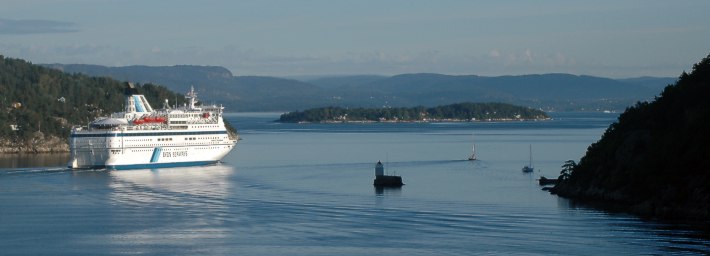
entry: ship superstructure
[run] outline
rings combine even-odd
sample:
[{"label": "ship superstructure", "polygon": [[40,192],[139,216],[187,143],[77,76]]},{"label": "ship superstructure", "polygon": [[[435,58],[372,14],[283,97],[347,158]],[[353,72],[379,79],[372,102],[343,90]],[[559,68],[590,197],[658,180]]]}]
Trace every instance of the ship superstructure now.
[{"label": "ship superstructure", "polygon": [[237,135],[230,137],[223,120],[224,107],[215,105],[207,106],[197,106],[197,95],[193,87],[185,96],[188,102],[180,107],[176,106],[171,108],[166,100],[163,109],[153,109],[144,95],[137,94],[137,90],[129,83],[125,91],[125,108],[123,112],[114,113],[110,116],[98,118],[84,127],[74,127],[69,138],[71,156],[69,164],[69,168],[92,168],[125,169],[152,168],[203,165],[217,163],[236,146],[238,140]]}]

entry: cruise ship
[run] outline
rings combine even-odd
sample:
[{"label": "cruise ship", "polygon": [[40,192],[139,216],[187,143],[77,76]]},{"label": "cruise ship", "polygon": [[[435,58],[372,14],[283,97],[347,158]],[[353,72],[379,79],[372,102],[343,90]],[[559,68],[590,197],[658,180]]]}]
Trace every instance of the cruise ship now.
[{"label": "cruise ship", "polygon": [[228,133],[223,118],[223,106],[197,106],[197,95],[192,87],[186,95],[187,103],[180,107],[176,106],[171,108],[166,100],[162,109],[153,109],[144,95],[140,95],[132,84],[127,83],[125,91],[125,108],[123,112],[114,113],[107,117],[100,117],[83,127],[73,127],[69,138],[70,152],[71,153],[69,167],[75,169],[99,169],[103,168],[115,170],[207,165],[217,163],[237,145],[238,135]]}]

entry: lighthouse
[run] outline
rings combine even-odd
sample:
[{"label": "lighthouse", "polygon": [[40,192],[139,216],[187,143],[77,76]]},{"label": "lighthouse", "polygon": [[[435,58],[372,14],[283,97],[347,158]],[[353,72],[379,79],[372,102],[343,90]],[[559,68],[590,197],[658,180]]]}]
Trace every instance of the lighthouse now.
[{"label": "lighthouse", "polygon": [[400,187],[403,185],[401,176],[395,176],[385,175],[384,172],[384,167],[380,160],[378,161],[375,166],[375,179],[373,185],[377,187]]},{"label": "lighthouse", "polygon": [[384,174],[384,167],[380,160],[378,161],[375,167],[375,176],[383,176]]}]

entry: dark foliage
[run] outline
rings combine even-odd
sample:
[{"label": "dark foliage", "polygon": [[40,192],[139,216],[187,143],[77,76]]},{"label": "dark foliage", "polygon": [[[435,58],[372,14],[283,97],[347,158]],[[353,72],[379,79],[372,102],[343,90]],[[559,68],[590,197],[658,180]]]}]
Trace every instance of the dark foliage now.
[{"label": "dark foliage", "polygon": [[[124,83],[105,77],[93,77],[77,74],[66,74],[59,71],[32,64],[23,60],[8,58],[0,55],[0,138],[21,142],[30,139],[40,130],[44,136],[50,135],[61,137],[67,137],[72,125],[85,125],[96,117],[105,115],[122,110],[124,102],[123,90]],[[151,84],[137,85],[138,92],[145,95],[147,99],[157,107],[167,98],[172,102],[177,98],[182,105],[184,97],[174,93],[161,86]],[[11,125],[17,125],[18,130],[11,129]]]},{"label": "dark foliage", "polygon": [[614,202],[629,205],[632,211],[656,216],[710,218],[710,145],[710,99],[710,55],[694,66],[690,74],[683,73],[675,84],[667,86],[659,97],[652,102],[640,102],[629,108],[620,116],[618,121],[610,126],[599,141],[591,145],[570,176],[556,187],[553,191],[561,195],[575,198]]},{"label": "dark foliage", "polygon": [[316,108],[303,111],[292,112],[281,115],[279,122],[321,122],[344,121],[410,121],[443,120],[449,119],[458,120],[486,120],[491,119],[495,120],[506,119],[544,119],[548,117],[543,111],[501,103],[461,103],[457,104],[427,108],[422,106],[410,108],[359,108],[349,109],[337,107]]}]

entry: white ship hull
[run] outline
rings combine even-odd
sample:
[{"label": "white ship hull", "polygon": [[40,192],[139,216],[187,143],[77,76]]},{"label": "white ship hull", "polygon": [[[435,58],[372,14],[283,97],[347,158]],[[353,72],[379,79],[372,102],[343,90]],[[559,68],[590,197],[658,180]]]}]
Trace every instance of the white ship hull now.
[{"label": "white ship hull", "polygon": [[[217,163],[234,148],[237,142],[228,139],[226,132],[212,131],[189,132],[190,135],[159,135],[165,133],[155,132],[156,135],[130,136],[134,134],[117,132],[99,133],[77,133],[72,135],[71,140],[73,147],[70,164],[72,168],[87,169],[103,168],[115,170],[205,165]],[[171,138],[171,141],[158,141],[163,138]],[[180,133],[166,133],[168,134],[178,134]]]},{"label": "white ship hull", "polygon": [[95,169],[102,168],[117,170],[205,165],[217,163],[237,145],[238,137],[230,138],[222,117],[223,107],[212,106],[202,107],[195,107],[196,100],[194,91],[190,91],[185,98],[190,99],[190,104],[182,108],[153,110],[143,95],[136,95],[130,86],[126,94],[126,111],[114,114],[110,117],[97,119],[85,127],[74,127],[69,138],[71,154],[69,168]]}]

